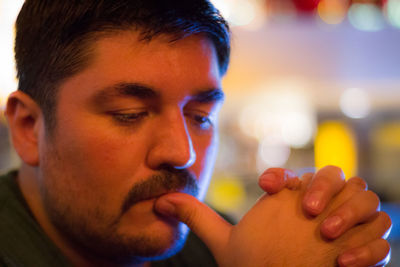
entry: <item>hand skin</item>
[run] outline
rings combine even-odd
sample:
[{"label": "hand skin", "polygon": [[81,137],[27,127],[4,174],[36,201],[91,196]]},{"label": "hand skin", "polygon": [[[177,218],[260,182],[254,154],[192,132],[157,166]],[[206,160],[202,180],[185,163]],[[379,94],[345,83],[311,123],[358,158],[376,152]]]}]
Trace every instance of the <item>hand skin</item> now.
[{"label": "hand skin", "polygon": [[[306,193],[302,200],[304,212],[311,216],[316,216],[322,213],[332,198],[342,190],[344,186],[349,186],[354,193],[352,197],[348,197],[346,202],[337,210],[333,212],[322,222],[321,231],[321,235],[327,239],[334,239],[340,236],[356,225],[370,220],[377,215],[380,205],[379,199],[377,195],[371,191],[367,191],[367,185],[365,181],[358,177],[354,177],[345,182],[343,173],[341,169],[335,166],[326,166],[314,174],[307,175],[306,179],[311,180],[306,190]],[[341,266],[347,266],[344,264],[346,256],[349,259],[353,255],[357,257],[352,261],[355,261],[361,266],[378,266],[384,264],[389,260],[390,248],[389,243],[377,236],[377,239],[367,243],[355,250],[342,254],[338,261]],[[284,188],[295,189],[300,185],[301,181],[292,171],[281,168],[270,168],[263,173],[260,177],[259,182],[260,187],[265,191],[270,194],[278,192]],[[378,225],[378,227],[386,227],[389,233],[391,226],[389,215],[382,213],[386,220],[384,225]],[[341,220],[341,227],[334,227],[338,216]]]},{"label": "hand skin", "polygon": [[[369,266],[383,264],[390,248],[386,240],[381,238],[386,234],[391,225],[390,218],[384,212],[373,212],[364,223],[353,227],[333,240],[328,240],[320,235],[320,225],[328,215],[343,210],[347,202],[354,203],[354,197],[367,191],[360,189],[360,182],[357,178],[352,182],[347,182],[340,193],[334,197],[319,216],[315,217],[307,216],[304,212],[302,200],[307,193],[307,188],[313,187],[309,174],[302,183],[297,185],[297,190],[282,189],[279,193],[263,196],[242,219],[237,225],[233,226],[222,219],[208,207],[194,198],[181,193],[169,194],[158,199],[155,206],[156,211],[166,216],[171,216],[186,223],[206,244],[212,252],[220,266],[335,266],[337,261],[341,266]],[[354,254],[353,263],[349,262],[345,264],[343,256],[350,252]],[[361,198],[374,203],[374,194],[368,193]],[[339,254],[343,255],[338,259]]]}]

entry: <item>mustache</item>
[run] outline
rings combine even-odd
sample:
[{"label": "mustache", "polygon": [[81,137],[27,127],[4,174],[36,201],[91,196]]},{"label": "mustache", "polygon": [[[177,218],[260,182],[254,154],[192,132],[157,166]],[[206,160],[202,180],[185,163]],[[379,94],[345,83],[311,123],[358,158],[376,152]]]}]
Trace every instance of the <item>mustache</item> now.
[{"label": "mustache", "polygon": [[141,201],[149,199],[158,197],[164,194],[174,192],[183,192],[192,195],[196,197],[199,190],[197,181],[193,175],[186,169],[176,169],[172,167],[168,166],[164,166],[158,173],[153,175],[149,177],[143,181],[133,186],[131,190],[128,193],[123,203],[121,210],[121,215],[127,212],[131,206]]}]

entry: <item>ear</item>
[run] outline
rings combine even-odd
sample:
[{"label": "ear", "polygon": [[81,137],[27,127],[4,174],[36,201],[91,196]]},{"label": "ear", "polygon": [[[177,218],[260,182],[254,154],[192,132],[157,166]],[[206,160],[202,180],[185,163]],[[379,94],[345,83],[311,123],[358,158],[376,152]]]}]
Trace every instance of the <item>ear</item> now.
[{"label": "ear", "polygon": [[37,166],[39,163],[39,150],[38,143],[39,131],[42,124],[42,113],[40,108],[32,98],[26,94],[20,91],[16,91],[9,96],[6,107],[5,115],[9,125],[12,141],[15,149],[24,163],[33,166]]}]

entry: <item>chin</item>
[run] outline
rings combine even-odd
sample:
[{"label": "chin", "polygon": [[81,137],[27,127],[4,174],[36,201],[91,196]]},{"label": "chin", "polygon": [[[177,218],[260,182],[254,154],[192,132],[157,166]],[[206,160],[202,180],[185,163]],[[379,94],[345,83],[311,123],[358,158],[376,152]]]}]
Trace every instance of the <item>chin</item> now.
[{"label": "chin", "polygon": [[159,259],[169,257],[175,254],[181,250],[185,243],[187,236],[189,232],[189,228],[183,223],[179,223],[173,227],[164,225],[160,226],[154,231],[151,234],[150,240],[153,239],[149,247],[154,244],[154,253],[147,256],[158,258]]},{"label": "chin", "polygon": [[143,262],[161,260],[166,259],[178,253],[183,247],[186,241],[189,230],[187,226],[181,223],[172,231],[166,232],[165,229],[159,229],[155,231],[150,235],[143,236],[140,246],[135,248],[134,256],[131,258],[120,258],[120,263],[129,261],[130,263],[134,262],[139,263]]},{"label": "chin", "polygon": [[142,258],[146,261],[163,260],[171,257],[180,252],[184,246],[186,241],[187,235],[186,233],[183,237],[183,235],[176,239],[161,251],[160,251],[154,255],[150,255]]}]

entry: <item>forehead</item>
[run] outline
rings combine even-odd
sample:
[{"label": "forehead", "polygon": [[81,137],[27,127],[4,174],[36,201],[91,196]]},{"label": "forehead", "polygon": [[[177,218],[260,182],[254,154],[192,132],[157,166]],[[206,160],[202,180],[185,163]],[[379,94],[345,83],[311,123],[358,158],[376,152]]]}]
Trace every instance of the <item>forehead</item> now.
[{"label": "forehead", "polygon": [[[74,94],[84,96],[119,83],[137,83],[147,85],[153,88],[158,88],[161,94],[173,91],[183,94],[190,94],[192,90],[200,90],[204,88],[220,88],[221,79],[216,52],[213,44],[209,39],[201,35],[194,35],[172,42],[170,36],[160,36],[149,41],[141,41],[139,33],[131,31],[123,31],[100,39],[94,42],[91,48],[92,56],[89,65],[82,71],[65,82],[61,87],[61,92],[70,90],[74,88]],[[79,88],[85,90],[77,90]]]}]

